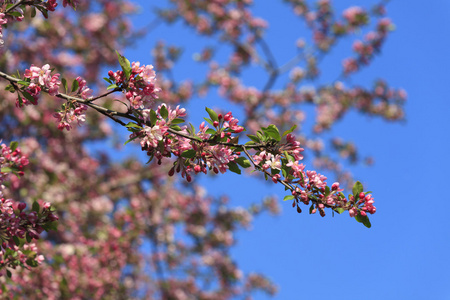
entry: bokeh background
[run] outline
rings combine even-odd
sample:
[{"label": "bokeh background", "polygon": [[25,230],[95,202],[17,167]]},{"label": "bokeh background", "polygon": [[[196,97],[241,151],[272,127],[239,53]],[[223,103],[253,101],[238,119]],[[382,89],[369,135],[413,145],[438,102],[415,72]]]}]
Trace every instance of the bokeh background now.
[{"label": "bokeh background", "polygon": [[[368,229],[344,214],[333,217],[329,213],[323,218],[317,215],[299,214],[287,203],[281,203],[283,212],[279,217],[262,216],[256,219],[251,230],[239,232],[233,254],[244,271],[258,271],[266,274],[280,287],[275,299],[450,299],[448,285],[450,281],[450,229],[448,184],[450,125],[449,75],[450,65],[450,2],[441,0],[426,2],[416,0],[412,1],[391,1],[387,6],[388,15],[397,27],[388,38],[381,53],[371,65],[354,76],[351,83],[370,87],[376,78],[383,78],[393,87],[404,88],[409,95],[405,106],[406,118],[404,122],[389,123],[376,118],[351,113],[335,125],[329,136],[337,135],[356,143],[362,156],[374,156],[373,166],[347,166],[364,185],[365,189],[373,191],[377,213],[371,217],[372,228]],[[124,54],[132,61],[140,61],[144,64],[152,63],[150,50],[157,40],[184,45],[182,64],[177,65],[176,79],[196,78],[200,67],[191,59],[205,41],[179,23],[169,26],[156,26]],[[286,5],[272,1],[255,1],[255,15],[267,19],[270,25],[265,39],[272,45],[280,63],[289,60],[294,54],[296,38],[310,34],[303,25],[297,21]],[[205,185],[210,195],[230,195],[230,205],[248,205],[268,195],[277,195],[281,201],[285,194],[282,187],[255,177],[243,177],[232,173],[214,177],[201,177],[200,182]],[[329,82],[340,75],[341,59],[351,55],[351,43],[355,38],[351,37],[337,46],[320,64],[323,82]],[[237,106],[228,104],[219,98],[209,97],[195,100],[187,106],[190,121],[197,126],[206,115],[205,106],[232,110],[237,117],[241,115]],[[133,25],[137,28],[155,25],[149,15],[154,5],[150,1],[140,0],[141,14],[135,17]],[[337,12],[353,5],[370,5],[375,1],[333,1]],[[255,72],[243,82],[261,88],[265,79]],[[256,294],[256,299],[267,299],[263,295]]]}]

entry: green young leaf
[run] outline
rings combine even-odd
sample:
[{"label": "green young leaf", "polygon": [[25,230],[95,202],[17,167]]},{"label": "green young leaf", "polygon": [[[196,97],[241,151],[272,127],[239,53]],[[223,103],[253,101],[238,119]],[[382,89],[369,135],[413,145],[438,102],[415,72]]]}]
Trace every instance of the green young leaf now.
[{"label": "green young leaf", "polygon": [[168,118],[168,111],[165,105],[162,105],[160,109],[160,113],[163,118],[166,119]]},{"label": "green young leaf", "polygon": [[352,189],[353,194],[355,198],[355,201],[357,201],[360,193],[363,192],[363,186],[358,180],[354,185]]},{"label": "green young leaf", "polygon": [[131,68],[129,60],[127,59],[123,56],[117,51],[116,50],[116,55],[117,53],[119,63],[124,73],[126,81],[127,80],[128,80],[131,74]]},{"label": "green young leaf", "polygon": [[208,122],[210,125],[214,127],[213,121],[212,120],[208,118],[204,118],[204,120]]},{"label": "green young leaf", "polygon": [[213,128],[208,128],[205,132],[205,133],[213,135],[216,134],[216,130],[212,129]]},{"label": "green young leaf", "polygon": [[112,84],[113,83],[110,78],[108,78],[104,77],[103,79],[110,84]]},{"label": "green young leaf", "polygon": [[177,131],[181,131],[181,127],[177,125],[171,125],[170,128],[176,130]]},{"label": "green young leaf", "polygon": [[73,92],[77,91],[79,87],[79,83],[78,80],[74,79],[72,83],[72,84],[71,92]]},{"label": "green young leaf", "polygon": [[32,95],[25,91],[22,91],[23,96],[29,101],[34,104],[36,103],[36,101],[33,97]]},{"label": "green young leaf", "polygon": [[155,126],[157,120],[157,116],[155,111],[152,109],[151,108],[150,115],[150,120],[152,128],[154,126]]},{"label": "green young leaf", "polygon": [[240,157],[234,160],[234,161],[240,165],[240,166],[244,168],[248,168],[251,167],[251,163],[247,158],[243,157]]},{"label": "green young leaf", "polygon": [[38,202],[36,201],[34,201],[32,205],[32,211],[39,213],[40,207]]},{"label": "green young leaf", "polygon": [[16,11],[11,11],[7,14],[15,17],[22,17],[22,14],[20,12]]},{"label": "green young leaf", "polygon": [[136,136],[128,140],[123,144],[126,145],[130,142],[140,137],[138,136]]},{"label": "green young leaf", "polygon": [[31,6],[31,18],[34,18],[36,15],[36,10],[34,6]]},{"label": "green young leaf", "polygon": [[342,208],[337,208],[333,210],[340,214],[341,214],[346,210]]},{"label": "green young leaf", "polygon": [[57,230],[58,222],[56,221],[52,221],[54,222],[47,223],[44,225],[41,226],[45,229],[44,230],[48,232],[49,230],[53,230],[55,231]]},{"label": "green young leaf", "polygon": [[10,279],[12,276],[12,274],[11,273],[7,268],[6,273],[7,271],[7,275]]},{"label": "green young leaf", "polygon": [[0,169],[1,172],[4,173],[11,173],[13,170],[9,167],[4,167]]},{"label": "green young leaf", "polygon": [[195,133],[196,131],[194,126],[191,122],[190,124],[189,122],[190,128],[189,132],[193,135],[195,135]]},{"label": "green young leaf", "polygon": [[18,142],[16,141],[12,141],[9,146],[9,149],[10,147],[11,151],[15,151],[16,150],[18,146]]},{"label": "green young leaf", "polygon": [[228,165],[230,171],[235,173],[237,174],[241,174],[241,171],[236,163],[232,162],[229,162]]},{"label": "green young leaf", "polygon": [[30,82],[24,81],[18,81],[17,83],[25,86],[29,86],[30,84]]},{"label": "green young leaf", "polygon": [[211,109],[207,107],[205,107],[205,109],[208,113],[212,121],[219,121],[217,113],[215,112]]},{"label": "green young leaf", "polygon": [[133,128],[142,129],[142,127],[132,122],[130,122],[126,125],[124,126],[128,128]]},{"label": "green young leaf", "polygon": [[32,267],[36,267],[38,266],[38,262],[36,260],[32,259],[27,259],[26,261],[27,265],[28,265]]},{"label": "green young leaf", "polygon": [[268,136],[269,136],[279,142],[280,140],[281,142],[281,137],[279,132],[276,126],[272,124],[265,128],[263,127],[262,129],[264,133]]},{"label": "green young leaf", "polygon": [[119,87],[115,84],[112,84],[108,86],[107,89],[108,90],[117,88]]},{"label": "green young leaf", "polygon": [[176,118],[172,120],[171,123],[172,125],[184,123],[186,121],[180,118]]},{"label": "green young leaf", "polygon": [[196,156],[196,151],[192,149],[188,150],[187,150],[182,153],[181,156],[185,158],[192,158]]},{"label": "green young leaf", "polygon": [[32,240],[31,235],[30,237],[29,233],[26,234],[26,239],[29,244]]},{"label": "green young leaf", "polygon": [[355,220],[363,224],[365,227],[370,228],[371,228],[371,224],[369,218],[367,216],[363,216],[359,213],[355,216]]},{"label": "green young leaf", "polygon": [[260,140],[257,136],[253,135],[247,135],[252,141],[256,143],[260,143]]},{"label": "green young leaf", "polygon": [[16,246],[20,246],[20,240],[17,236],[13,236],[13,240]]},{"label": "green young leaf", "polygon": [[309,209],[309,214],[312,214],[312,212],[314,209],[314,204],[311,204],[310,208]]},{"label": "green young leaf", "polygon": [[5,89],[5,90],[10,92],[13,93],[15,92],[15,90],[13,86],[13,85],[10,84],[6,86]]},{"label": "green young leaf", "polygon": [[283,137],[292,132],[297,128],[297,125],[293,125],[290,129],[285,131],[282,135],[282,137]]},{"label": "green young leaf", "polygon": [[63,79],[62,77],[61,82],[64,88],[64,92],[67,93],[68,88],[67,81],[64,77]]},{"label": "green young leaf", "polygon": [[283,201],[293,200],[295,197],[292,195],[286,195],[283,199]]}]

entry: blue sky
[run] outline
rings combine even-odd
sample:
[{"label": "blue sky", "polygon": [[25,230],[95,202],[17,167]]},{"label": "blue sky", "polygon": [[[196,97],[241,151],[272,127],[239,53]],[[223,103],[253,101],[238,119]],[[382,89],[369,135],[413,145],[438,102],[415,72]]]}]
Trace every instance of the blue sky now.
[{"label": "blue sky", "polygon": [[[448,183],[450,126],[449,116],[450,108],[448,93],[450,62],[448,51],[450,47],[450,2],[441,0],[427,2],[415,0],[411,1],[392,1],[387,7],[388,15],[396,24],[396,31],[389,36],[382,53],[369,68],[356,75],[354,82],[370,86],[375,78],[383,77],[392,87],[402,87],[408,92],[405,123],[388,123],[375,118],[350,114],[335,126],[333,133],[354,141],[363,155],[372,155],[375,159],[374,166],[352,168],[353,173],[375,197],[377,213],[371,217],[372,229],[367,229],[344,214],[333,218],[330,214],[323,218],[317,215],[297,214],[288,203],[281,203],[284,212],[278,217],[260,217],[255,220],[252,230],[239,232],[237,245],[233,250],[234,256],[244,271],[258,271],[266,274],[280,287],[276,299],[450,299],[448,285],[450,281],[450,220],[448,216],[450,201],[446,188]],[[267,195],[277,194],[281,200],[284,195],[282,187],[253,178],[243,180],[241,175],[229,174],[211,180],[202,179],[212,195],[229,194],[233,205],[246,205]],[[289,26],[288,10],[280,4],[269,5],[267,1],[256,1],[258,5],[256,15],[269,16],[269,21],[278,21],[278,25],[270,26],[267,38],[269,43],[281,43],[303,32],[301,27]],[[166,35],[167,27],[157,29],[135,48],[126,51],[126,56],[132,61],[139,60],[145,64],[152,63],[149,51],[155,40],[162,39],[176,41],[182,39],[183,33]],[[347,55],[350,43],[343,43],[344,47],[339,47],[324,61],[323,72],[333,76],[341,65],[336,59]],[[197,126],[205,115],[204,106],[221,106],[219,100],[201,99],[189,106],[189,113],[197,118]],[[286,48],[279,48],[277,55],[290,57],[295,39],[290,39]],[[373,3],[373,1],[338,1],[338,8]],[[193,39],[186,46],[184,58],[189,60],[190,52],[201,39]],[[147,14],[135,18],[135,26],[141,26],[149,21]],[[180,79],[186,78],[195,73],[188,63]],[[148,1],[137,1],[142,5],[144,13],[149,6]],[[264,295],[257,294],[255,299],[266,299]]]}]

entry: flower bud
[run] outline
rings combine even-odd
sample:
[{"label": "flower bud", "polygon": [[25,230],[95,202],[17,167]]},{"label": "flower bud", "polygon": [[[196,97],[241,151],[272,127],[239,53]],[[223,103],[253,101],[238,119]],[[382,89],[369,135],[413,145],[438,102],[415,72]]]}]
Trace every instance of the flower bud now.
[{"label": "flower bud", "polygon": [[26,207],[26,203],[21,202],[21,203],[18,204],[18,209],[21,211],[25,209]]}]

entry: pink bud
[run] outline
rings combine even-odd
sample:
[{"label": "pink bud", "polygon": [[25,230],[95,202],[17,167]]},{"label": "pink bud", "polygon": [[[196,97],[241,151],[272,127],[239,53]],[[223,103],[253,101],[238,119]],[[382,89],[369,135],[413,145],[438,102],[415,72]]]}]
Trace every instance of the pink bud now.
[{"label": "pink bud", "polygon": [[214,127],[218,127],[219,126],[219,122],[218,121],[214,121],[213,124]]},{"label": "pink bud", "polygon": [[18,209],[21,211],[25,209],[26,207],[26,203],[19,203],[18,205]]},{"label": "pink bud", "polygon": [[360,200],[361,199],[364,199],[365,197],[364,191],[363,193],[362,191],[359,195]]}]

